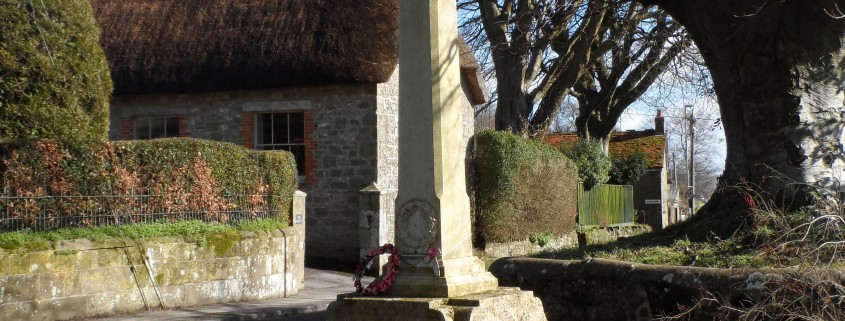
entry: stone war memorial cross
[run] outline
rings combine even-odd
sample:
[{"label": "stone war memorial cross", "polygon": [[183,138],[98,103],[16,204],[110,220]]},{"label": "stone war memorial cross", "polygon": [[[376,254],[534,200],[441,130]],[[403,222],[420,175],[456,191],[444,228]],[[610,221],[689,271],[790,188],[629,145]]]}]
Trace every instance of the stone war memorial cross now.
[{"label": "stone war memorial cross", "polygon": [[[497,279],[485,269],[483,262],[472,255],[471,228],[468,196],[466,191],[465,150],[463,139],[456,2],[452,0],[404,0],[400,2],[399,65],[399,186],[396,202],[395,244],[403,260],[394,283],[385,295],[374,297],[342,295],[327,310],[329,320],[546,320],[541,303],[532,293],[513,288],[499,288]],[[432,248],[440,251],[437,260],[439,269],[433,271],[431,262],[421,263]]]}]

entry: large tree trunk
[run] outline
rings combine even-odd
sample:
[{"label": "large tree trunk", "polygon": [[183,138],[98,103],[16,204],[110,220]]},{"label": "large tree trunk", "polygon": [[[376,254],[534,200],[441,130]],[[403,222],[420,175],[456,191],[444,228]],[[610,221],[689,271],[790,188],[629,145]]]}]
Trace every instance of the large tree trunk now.
[{"label": "large tree trunk", "polygon": [[515,57],[507,57],[514,62],[506,64],[497,64],[497,81],[498,101],[495,116],[495,129],[502,131],[510,131],[516,133],[522,132],[526,123],[527,123],[531,107],[523,85],[525,71],[519,66],[524,66],[524,62],[517,61],[523,57],[517,56]]},{"label": "large tree trunk", "polygon": [[[843,144],[845,112],[843,91],[845,60],[845,21],[840,10],[845,10],[845,0],[710,0],[668,0],[646,1],[641,2],[657,2],[686,27],[702,53],[713,78],[720,107],[727,145],[726,167],[719,184],[726,187],[746,182],[758,184],[773,197],[787,196],[785,184],[772,175],[782,175],[796,182],[831,187],[845,175]],[[732,212],[738,216],[747,209],[741,200],[743,191],[737,188],[723,188],[718,191],[704,209],[705,214]],[[806,205],[807,193],[794,205]]]},{"label": "large tree trunk", "polygon": [[[607,113],[605,111],[609,108],[608,104],[600,102],[598,103],[581,103],[579,106],[579,114],[575,120],[575,124],[578,135],[583,138],[598,139],[603,139],[608,138],[613,129],[616,124],[616,121],[609,121]],[[596,107],[596,105],[601,105],[601,107]]]},{"label": "large tree trunk", "polygon": [[608,113],[611,108],[610,104],[601,101],[593,103],[580,103],[579,110],[579,116],[577,116],[575,121],[576,129],[579,137],[589,139],[596,140],[600,142],[605,153],[609,153],[609,140],[618,119],[620,115],[611,115]]}]

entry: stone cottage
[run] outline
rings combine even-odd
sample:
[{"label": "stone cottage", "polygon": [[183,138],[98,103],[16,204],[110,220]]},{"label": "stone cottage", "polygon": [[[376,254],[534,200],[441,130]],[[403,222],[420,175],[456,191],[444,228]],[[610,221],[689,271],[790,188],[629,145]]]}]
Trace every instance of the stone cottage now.
[{"label": "stone cottage", "polygon": [[[102,29],[101,42],[110,64],[115,91],[111,106],[110,138],[116,140],[168,137],[193,137],[230,142],[257,149],[286,150],[294,154],[297,162],[301,190],[307,192],[306,255],[312,259],[355,261],[359,258],[359,190],[376,183],[381,192],[383,215],[392,218],[397,178],[397,104],[398,98],[397,39],[398,0],[379,0],[344,2],[329,0],[255,0],[249,1],[215,0],[150,1],[146,0],[89,0]],[[486,98],[477,64],[466,46],[461,46],[463,87],[467,100],[466,116],[467,132],[471,134],[472,104],[483,103]]]},{"label": "stone cottage", "polygon": [[[670,200],[670,188],[667,161],[667,141],[665,135],[664,118],[659,111],[653,129],[634,131],[612,132],[608,149],[611,157],[624,159],[633,154],[642,151],[646,157],[646,172],[640,180],[634,184],[634,206],[637,210],[639,215],[639,222],[647,224],[656,229],[661,229],[678,222],[678,212]],[[574,142],[577,138],[577,133],[554,133],[546,136],[546,142],[555,146],[561,146],[561,144]]]}]

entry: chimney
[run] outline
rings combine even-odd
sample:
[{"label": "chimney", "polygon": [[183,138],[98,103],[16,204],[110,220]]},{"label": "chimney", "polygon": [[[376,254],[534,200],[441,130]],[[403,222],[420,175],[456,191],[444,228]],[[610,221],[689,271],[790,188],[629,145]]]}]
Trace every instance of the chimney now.
[{"label": "chimney", "polygon": [[655,131],[659,134],[665,134],[664,119],[661,109],[657,109],[657,113],[655,119]]}]

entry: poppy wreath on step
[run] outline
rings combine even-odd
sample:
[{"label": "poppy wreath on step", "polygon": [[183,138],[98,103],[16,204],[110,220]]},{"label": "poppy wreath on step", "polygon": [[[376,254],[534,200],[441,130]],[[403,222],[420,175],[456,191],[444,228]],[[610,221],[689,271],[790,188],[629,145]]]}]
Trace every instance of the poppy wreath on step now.
[{"label": "poppy wreath on step", "polygon": [[[384,293],[390,288],[396,277],[401,262],[401,257],[395,247],[392,244],[388,243],[371,251],[365,256],[364,256],[356,267],[353,278],[353,284],[356,288],[356,292],[362,295],[369,295],[374,296],[380,293]],[[365,289],[361,282],[364,271],[371,263],[374,258],[385,253],[389,253],[388,264],[386,269],[387,273],[380,281],[371,283]]]}]

